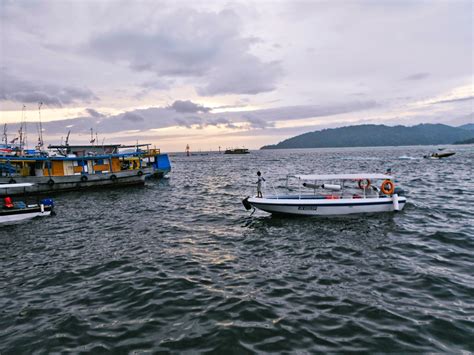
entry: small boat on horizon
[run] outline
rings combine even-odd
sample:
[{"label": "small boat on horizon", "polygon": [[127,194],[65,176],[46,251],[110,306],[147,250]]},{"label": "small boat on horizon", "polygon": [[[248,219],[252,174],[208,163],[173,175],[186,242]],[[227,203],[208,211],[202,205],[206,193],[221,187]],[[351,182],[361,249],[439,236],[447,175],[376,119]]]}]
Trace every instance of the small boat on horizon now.
[{"label": "small boat on horizon", "polygon": [[457,153],[450,151],[444,151],[444,149],[440,149],[440,152],[432,153],[428,155],[425,155],[424,158],[431,159],[440,159],[449,157],[454,155]]},{"label": "small boat on horizon", "polygon": [[224,153],[225,154],[250,154],[249,149],[245,148],[234,148],[232,149],[226,149]]},{"label": "small boat on horizon", "polygon": [[[401,211],[406,203],[406,198],[402,196],[403,190],[395,187],[392,176],[384,174],[357,173],[353,174],[306,175],[287,175],[287,189],[290,178],[296,178],[299,184],[299,190],[297,194],[277,194],[260,197],[247,197],[242,202],[247,210],[254,208],[273,214],[280,214],[310,216],[332,216],[353,214]],[[383,180],[381,187],[374,186],[372,181]],[[312,193],[303,192],[302,189],[311,189]]]}]

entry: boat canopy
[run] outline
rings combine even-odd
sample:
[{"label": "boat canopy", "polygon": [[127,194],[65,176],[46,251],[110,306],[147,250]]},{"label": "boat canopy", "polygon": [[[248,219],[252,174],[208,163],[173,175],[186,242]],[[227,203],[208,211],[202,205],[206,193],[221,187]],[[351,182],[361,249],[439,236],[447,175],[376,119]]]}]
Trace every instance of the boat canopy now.
[{"label": "boat canopy", "polygon": [[320,180],[356,180],[371,179],[375,180],[380,179],[387,179],[392,180],[393,178],[392,176],[383,174],[365,173],[355,173],[351,174],[336,174],[318,175],[314,174],[310,175],[289,175],[290,177],[294,177],[301,180],[313,180],[311,181]]},{"label": "boat canopy", "polygon": [[11,188],[28,187],[35,185],[32,183],[15,183],[13,184],[0,184],[0,189]]},{"label": "boat canopy", "polygon": [[129,153],[105,154],[89,156],[77,156],[73,157],[57,156],[32,157],[24,156],[25,157],[17,156],[0,156],[0,161],[23,162],[23,161],[27,162],[38,161],[48,161],[53,160],[60,161],[58,160],[65,161],[76,161],[91,160],[106,159],[115,158],[138,157],[142,157],[144,153],[140,152],[131,152]]}]

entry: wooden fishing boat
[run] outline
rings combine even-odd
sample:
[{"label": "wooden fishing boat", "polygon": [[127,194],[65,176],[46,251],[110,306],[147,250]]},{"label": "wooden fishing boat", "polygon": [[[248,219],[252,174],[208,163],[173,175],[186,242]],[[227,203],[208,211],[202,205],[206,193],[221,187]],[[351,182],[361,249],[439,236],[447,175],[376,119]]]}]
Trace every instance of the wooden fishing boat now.
[{"label": "wooden fishing boat", "polygon": [[[35,194],[103,187],[111,187],[131,185],[144,185],[146,177],[155,176],[162,176],[171,170],[168,156],[160,154],[159,150],[140,150],[135,146],[134,152],[120,153],[118,148],[127,148],[131,146],[113,145],[100,146],[94,145],[72,146],[68,145],[48,146],[48,148],[57,150],[57,155],[4,156],[0,156],[0,184],[31,183],[26,192]],[[14,195],[23,193],[23,189],[12,189],[9,194]]]}]

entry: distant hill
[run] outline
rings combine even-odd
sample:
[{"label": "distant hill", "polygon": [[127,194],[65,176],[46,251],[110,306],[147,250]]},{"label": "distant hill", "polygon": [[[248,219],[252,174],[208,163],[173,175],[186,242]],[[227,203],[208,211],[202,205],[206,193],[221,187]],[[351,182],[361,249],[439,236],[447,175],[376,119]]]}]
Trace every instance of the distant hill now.
[{"label": "distant hill", "polygon": [[474,130],[474,123],[470,123],[457,127],[460,128],[467,130]]},{"label": "distant hill", "polygon": [[392,146],[415,145],[451,144],[458,141],[462,141],[470,138],[474,138],[474,132],[467,129],[440,124],[422,124],[411,127],[401,126],[402,125],[392,127],[383,125],[357,125],[311,132],[293,137],[274,145],[263,146],[261,149],[280,149],[303,148],[344,147]]},{"label": "distant hill", "polygon": [[474,144],[474,138],[469,138],[471,139],[467,139],[462,141],[458,141],[453,144]]}]

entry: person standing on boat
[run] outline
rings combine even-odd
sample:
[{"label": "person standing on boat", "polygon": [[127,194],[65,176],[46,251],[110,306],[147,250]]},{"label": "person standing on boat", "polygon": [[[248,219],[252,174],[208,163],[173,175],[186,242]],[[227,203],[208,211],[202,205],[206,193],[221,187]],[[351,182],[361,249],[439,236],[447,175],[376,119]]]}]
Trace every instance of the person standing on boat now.
[{"label": "person standing on boat", "polygon": [[257,173],[258,179],[256,183],[257,185],[257,197],[261,198],[263,197],[261,189],[262,185],[262,181],[265,182],[265,179],[261,176],[261,172],[259,170]]}]

